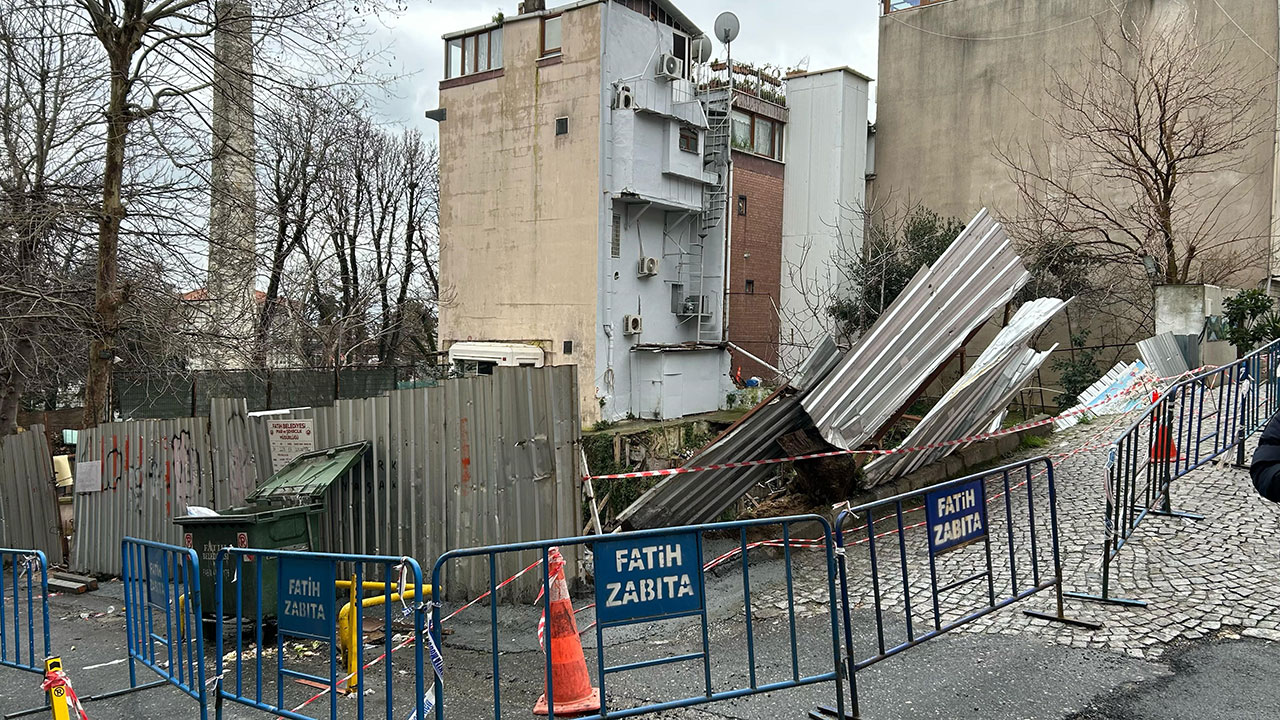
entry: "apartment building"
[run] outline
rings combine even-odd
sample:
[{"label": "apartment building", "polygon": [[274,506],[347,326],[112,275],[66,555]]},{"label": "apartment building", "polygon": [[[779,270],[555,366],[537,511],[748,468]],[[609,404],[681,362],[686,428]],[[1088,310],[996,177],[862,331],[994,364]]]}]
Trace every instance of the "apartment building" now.
[{"label": "apartment building", "polygon": [[[792,132],[782,92],[738,91],[731,110],[726,72],[711,69],[712,43],[688,17],[666,0],[584,0],[556,8],[527,0],[515,14],[445,35],[446,76],[440,83],[440,249],[440,337],[443,349],[467,340],[539,347],[544,364],[577,364],[584,423],[630,417],[667,419],[723,408],[735,374],[774,379],[783,329],[785,164]],[[829,163],[830,146],[801,139],[818,157],[805,161],[802,177],[815,178],[809,164]],[[866,142],[865,91],[859,140]],[[806,138],[814,121],[804,117]]]}]

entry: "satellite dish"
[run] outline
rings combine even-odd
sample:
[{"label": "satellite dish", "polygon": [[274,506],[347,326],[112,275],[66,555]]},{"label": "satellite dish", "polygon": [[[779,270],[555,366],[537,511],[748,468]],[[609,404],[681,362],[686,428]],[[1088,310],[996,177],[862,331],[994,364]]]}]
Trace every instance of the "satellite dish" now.
[{"label": "satellite dish", "polygon": [[740,30],[740,25],[739,20],[734,13],[727,11],[720,14],[717,18],[714,24],[714,32],[717,39],[724,43],[731,43],[737,36]]},{"label": "satellite dish", "polygon": [[692,60],[695,62],[705,62],[710,59],[713,51],[713,45],[711,39],[705,34],[694,39],[692,45]]}]

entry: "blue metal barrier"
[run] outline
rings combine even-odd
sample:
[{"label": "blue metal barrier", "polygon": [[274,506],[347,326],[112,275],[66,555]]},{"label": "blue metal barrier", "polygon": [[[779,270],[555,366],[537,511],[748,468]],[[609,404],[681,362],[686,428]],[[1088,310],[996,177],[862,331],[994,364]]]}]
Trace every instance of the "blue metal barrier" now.
[{"label": "blue metal barrier", "polygon": [[[420,565],[409,558],[300,552],[277,550],[224,548],[216,556],[217,697],[216,718],[223,718],[223,699],[296,720],[314,720],[301,711],[328,694],[328,710],[323,716],[336,720],[339,712],[339,695],[349,688],[355,698],[342,701],[364,719],[367,693],[383,692],[382,700],[370,699],[370,717],[425,718],[428,707],[424,689],[424,655],[426,607],[420,600],[426,592]],[[379,604],[384,636],[380,653],[366,662],[363,638],[364,607]],[[315,641],[328,644],[310,666],[301,658],[292,666],[286,665],[286,642]],[[355,672],[348,671],[340,656],[338,622],[341,614],[358,635],[348,650],[358,655],[347,659]],[[410,701],[397,700],[393,684],[396,672],[409,664],[415,687]],[[234,667],[224,667],[226,617],[234,618]],[[395,642],[392,623],[412,616],[412,629],[406,639]],[[275,582],[277,599],[270,607],[263,607],[264,578]],[[224,567],[236,583],[253,583],[227,595]],[[366,684],[366,668],[372,673],[379,662],[382,681]],[[350,604],[339,613],[339,591],[349,587]],[[269,645],[265,629],[275,619],[276,641]],[[373,585],[381,589],[383,594],[365,598],[362,590]],[[394,660],[402,649],[407,661],[397,665]],[[254,642],[247,662],[246,635]],[[273,648],[274,659],[265,658]],[[252,607],[245,607],[247,595]]]},{"label": "blue metal barrier", "polygon": [[[499,545],[450,551],[439,558],[432,571],[433,602],[432,638],[439,645],[441,624],[440,581],[446,565],[478,557],[488,583],[493,719],[501,720],[504,688],[500,659],[497,592],[502,588],[497,571],[499,555],[522,552],[539,558],[542,611],[554,627],[551,547],[585,546],[594,552],[596,606],[594,675],[599,687],[600,709],[592,714],[574,713],[581,720],[628,717],[834,681],[836,686],[837,717],[844,717],[838,616],[836,608],[834,546],[829,522],[818,515],[803,515]],[[745,631],[745,666],[733,668],[745,676],[745,685],[718,689],[713,682],[712,646],[710,638],[704,553],[709,537],[715,542],[720,534],[731,536],[740,559],[741,593]],[[764,647],[757,644],[753,618],[748,529],[780,526],[784,562],[789,661],[785,675],[774,681],[759,676],[757,659]],[[797,641],[797,620],[792,558],[793,529],[797,524],[820,528],[822,536],[811,542],[824,548],[826,601],[829,624],[819,632],[830,637],[831,663],[821,662],[821,672],[802,674],[802,658]],[[688,652],[614,665],[606,664],[606,629],[692,618],[698,626],[690,630]],[[615,708],[608,678],[614,674],[698,661],[701,671],[691,673],[691,685],[700,687],[696,694],[640,706]],[[557,716],[551,642],[543,642],[546,713],[553,720]],[[461,717],[458,709],[449,710],[444,684],[439,676],[435,677],[436,718]],[[511,692],[513,683],[507,682],[504,690]],[[673,688],[670,681],[658,685]],[[730,652],[716,658],[731,658]],[[517,715],[528,715],[525,707]]]},{"label": "blue metal barrier", "polygon": [[44,674],[44,659],[52,655],[51,646],[48,600],[48,574],[46,557],[41,551],[0,548],[0,665],[40,674]]},{"label": "blue metal barrier", "polygon": [[1244,442],[1279,409],[1277,362],[1280,358],[1280,339],[1232,363],[1198,374],[1171,386],[1114,442],[1108,454],[1105,515],[1103,525],[1101,593],[1097,595],[1076,592],[1066,593],[1070,597],[1129,606],[1146,606],[1144,601],[1111,596],[1111,565],[1120,551],[1148,515],[1203,520],[1202,516],[1174,510],[1171,496],[1172,482],[1236,448],[1238,463],[1243,463]]},{"label": "blue metal barrier", "polygon": [[[1052,588],[1056,595],[1056,612],[1052,614],[1023,610],[1028,615],[1092,629],[1100,626],[1064,616],[1055,486],[1052,462],[1043,456],[935,485],[923,490],[867,503],[839,514],[836,524],[846,659],[854,719],[860,718],[856,676],[857,672],[1007,606]],[[870,604],[874,615],[867,622],[875,631],[866,642],[875,649],[868,654],[860,653],[853,629],[864,625],[854,619],[853,608]],[[870,597],[859,600],[855,593],[869,593]],[[889,570],[881,570],[886,560],[893,565]],[[850,581],[855,572],[862,583]]]},{"label": "blue metal barrier", "polygon": [[[87,703],[164,685],[173,685],[199,703],[201,720],[207,720],[207,700],[203,636],[201,630],[200,574],[198,558],[193,550],[165,544],[126,537],[122,543],[122,573],[130,682],[129,688],[84,698]],[[160,676],[160,680],[138,685],[136,669],[138,663]]]}]

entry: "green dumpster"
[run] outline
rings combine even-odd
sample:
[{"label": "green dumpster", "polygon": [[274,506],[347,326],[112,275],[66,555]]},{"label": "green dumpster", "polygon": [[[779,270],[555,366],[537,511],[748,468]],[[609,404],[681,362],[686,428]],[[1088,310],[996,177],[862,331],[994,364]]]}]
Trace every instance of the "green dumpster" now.
[{"label": "green dumpster", "polygon": [[[301,454],[272,476],[246,499],[247,505],[210,516],[184,516],[173,520],[183,528],[185,546],[196,550],[200,559],[202,608],[205,613],[214,614],[216,606],[216,558],[218,551],[225,547],[256,548],[267,550],[326,550],[314,546],[321,533],[321,524],[328,512],[324,496],[330,485],[359,463],[371,445],[367,441]],[[259,563],[256,557],[246,555],[238,583],[234,577],[236,563],[231,556],[225,561],[223,588],[224,615],[236,615],[236,587],[240,589],[243,617],[250,620],[256,615],[257,575],[261,564],[263,617],[274,617],[276,610],[276,562],[270,558]]]}]

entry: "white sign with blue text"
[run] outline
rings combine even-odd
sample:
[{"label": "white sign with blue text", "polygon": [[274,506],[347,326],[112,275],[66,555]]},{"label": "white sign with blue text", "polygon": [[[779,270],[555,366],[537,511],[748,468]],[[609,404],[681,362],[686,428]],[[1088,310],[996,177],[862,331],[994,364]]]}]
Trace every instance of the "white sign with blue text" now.
[{"label": "white sign with blue text", "polygon": [[926,493],[926,511],[930,551],[933,556],[986,537],[987,532],[985,490],[983,480],[980,478],[967,482]]},{"label": "white sign with blue text", "polygon": [[595,574],[597,620],[602,623],[619,623],[654,620],[699,611],[703,606],[703,582],[700,549],[697,533],[690,532],[595,543]]},{"label": "white sign with blue text", "polygon": [[291,636],[328,640],[335,631],[336,611],[336,571],[332,563],[326,560],[281,555],[278,562],[278,628],[280,633]]}]

